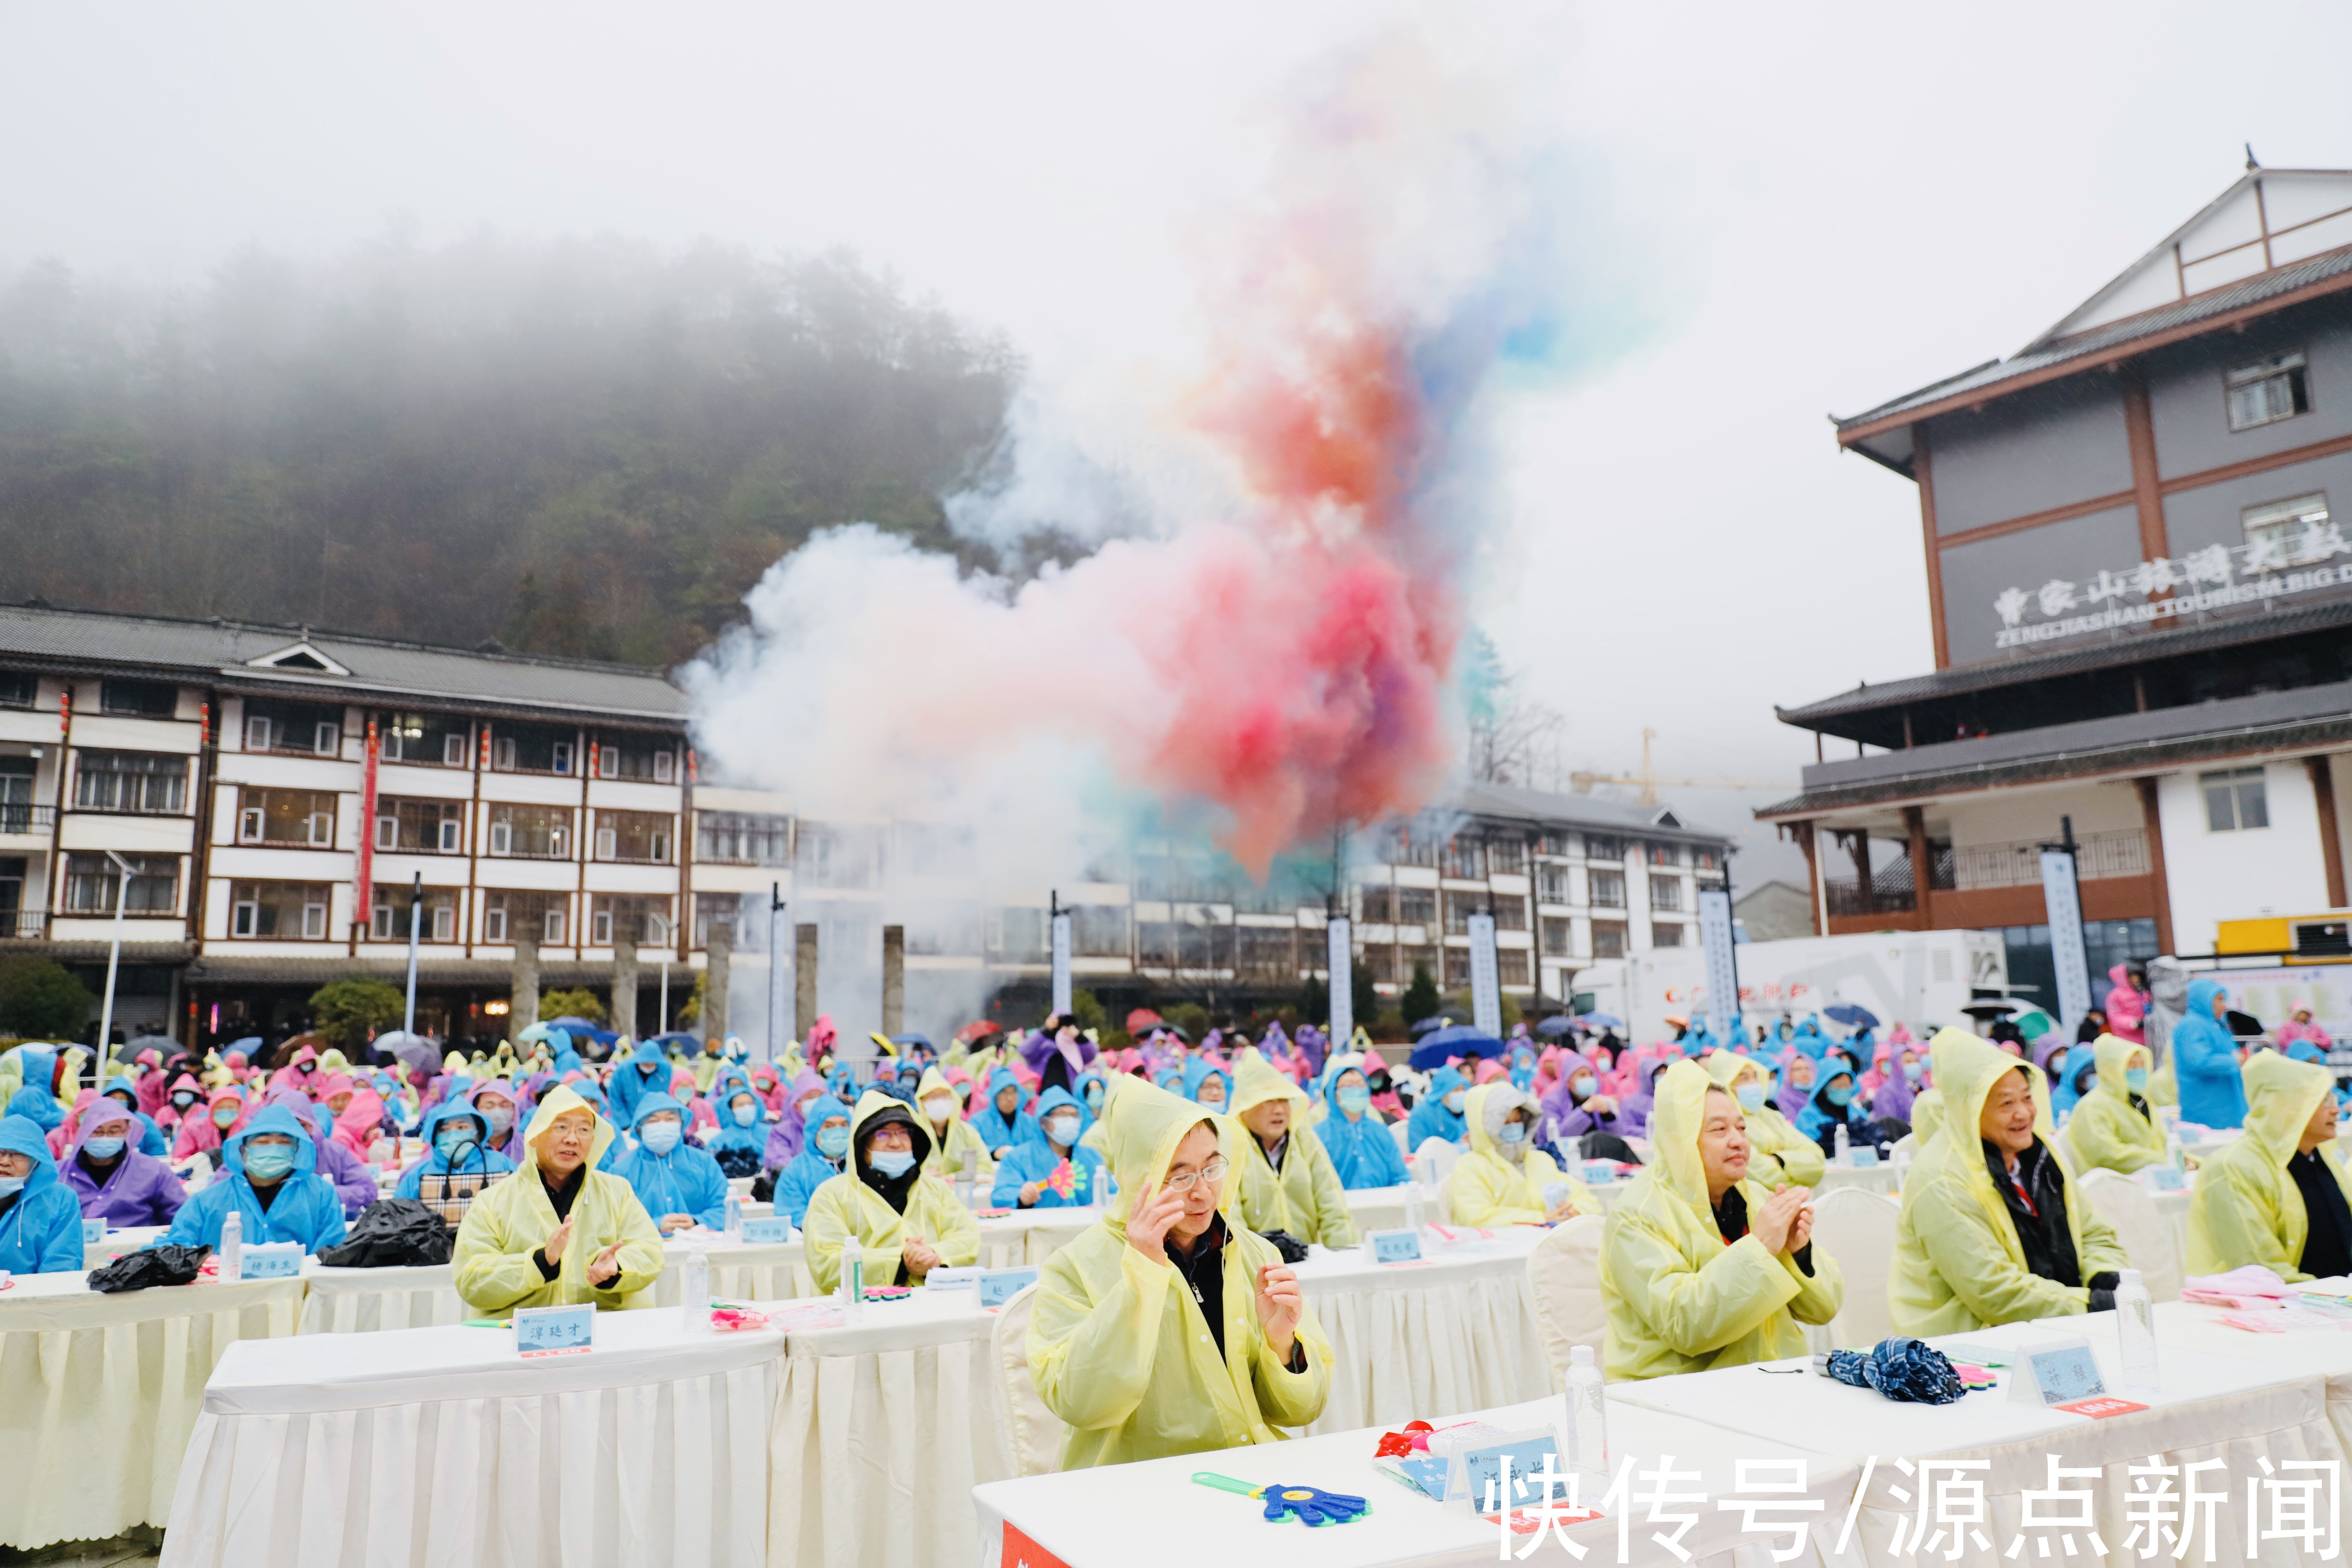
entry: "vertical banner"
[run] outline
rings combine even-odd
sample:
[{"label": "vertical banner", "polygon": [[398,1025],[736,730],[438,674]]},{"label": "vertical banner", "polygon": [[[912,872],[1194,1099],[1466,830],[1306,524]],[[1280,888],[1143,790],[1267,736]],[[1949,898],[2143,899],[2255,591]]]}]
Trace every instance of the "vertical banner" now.
[{"label": "vertical banner", "polygon": [[1704,954],[1709,1014],[1718,1037],[1725,1037],[1740,1007],[1730,894],[1723,890],[1703,890],[1698,893],[1699,933]]},{"label": "vertical banner", "polygon": [[1352,1003],[1352,952],[1351,922],[1346,915],[1331,917],[1327,925],[1328,980],[1328,988],[1330,1050],[1343,1050],[1353,1033]]},{"label": "vertical banner", "polygon": [[1071,915],[1056,909],[1051,917],[1052,1011],[1066,1016],[1072,1009],[1071,951]]},{"label": "vertical banner", "polygon": [[1474,1023],[1482,1033],[1499,1039],[1502,1030],[1495,923],[1491,913],[1477,913],[1467,916]]},{"label": "vertical banner", "polygon": [[791,1008],[795,995],[792,936],[786,904],[781,899],[780,883],[772,884],[768,913],[769,988],[766,1033],[754,1059],[771,1063],[782,1059],[786,1041],[793,1039],[793,1023]]},{"label": "vertical banner", "polygon": [[2070,849],[2045,847],[2040,853],[2046,913],[2058,992],[2057,1004],[2060,1025],[2069,1039],[2090,1007],[2091,1002],[2075,858]]},{"label": "vertical banner", "polygon": [[381,738],[376,719],[372,715],[366,726],[356,867],[353,948],[372,923],[374,824],[377,805]]}]

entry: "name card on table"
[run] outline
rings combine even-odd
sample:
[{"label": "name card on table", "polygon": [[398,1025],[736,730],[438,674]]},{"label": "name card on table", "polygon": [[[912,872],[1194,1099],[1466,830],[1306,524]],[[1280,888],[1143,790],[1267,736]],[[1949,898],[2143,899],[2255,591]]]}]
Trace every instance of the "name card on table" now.
[{"label": "name card on table", "polygon": [[2148,1189],[2157,1192],[2178,1192],[2186,1190],[2187,1184],[2184,1173],[2177,1167],[2169,1164],[2146,1166],[2139,1173],[2140,1179]]},{"label": "name card on table", "polygon": [[741,1221],[741,1242],[745,1245],[782,1245],[792,1241],[793,1227],[789,1215],[754,1218],[747,1217]]},{"label": "name card on table", "polygon": [[977,1266],[955,1266],[934,1268],[925,1278],[925,1287],[930,1289],[975,1289],[985,1269]]},{"label": "name card on table", "polygon": [[299,1273],[305,1254],[299,1242],[246,1244],[241,1247],[241,1278],[246,1280],[297,1277]]},{"label": "name card on table", "polygon": [[1614,1182],[1617,1178],[1618,1167],[1615,1161],[1602,1159],[1582,1161],[1582,1179],[1588,1185],[1603,1184]]},{"label": "name card on table", "polygon": [[93,1246],[100,1244],[104,1241],[108,1227],[106,1220],[102,1217],[85,1217],[82,1222],[82,1239],[85,1246]]},{"label": "name card on table", "polygon": [[2088,1339],[2079,1338],[2036,1341],[2010,1354],[2011,1401],[2044,1408],[2066,1405],[2108,1394]]},{"label": "name card on table", "polygon": [[518,1352],[525,1359],[561,1354],[583,1353],[593,1349],[595,1307],[590,1302],[571,1305],[518,1309],[512,1315]]},{"label": "name card on table", "polygon": [[1388,1264],[1420,1261],[1423,1258],[1422,1240],[1417,1228],[1370,1231],[1362,1238],[1375,1264]]},{"label": "name card on table", "polygon": [[978,1280],[978,1305],[983,1308],[1001,1308],[1022,1289],[1036,1281],[1040,1271],[1034,1267],[983,1270]]},{"label": "name card on table", "polygon": [[[1455,1456],[1458,1469],[1448,1484],[1448,1497],[1465,1499],[1477,1512],[1496,1511],[1538,1503],[1542,1483],[1535,1479],[1545,1468],[1546,1456],[1557,1456],[1557,1436],[1548,1431],[1518,1433],[1502,1441]],[[1567,1473],[1554,1458],[1553,1472],[1563,1479]],[[1564,1489],[1555,1487],[1554,1500],[1565,1502]],[[1503,1473],[1507,1460],[1507,1484]]]},{"label": "name card on table", "polygon": [[1876,1167],[1880,1163],[1876,1148],[1868,1146],[1850,1147],[1848,1152],[1848,1166],[1855,1168]]}]

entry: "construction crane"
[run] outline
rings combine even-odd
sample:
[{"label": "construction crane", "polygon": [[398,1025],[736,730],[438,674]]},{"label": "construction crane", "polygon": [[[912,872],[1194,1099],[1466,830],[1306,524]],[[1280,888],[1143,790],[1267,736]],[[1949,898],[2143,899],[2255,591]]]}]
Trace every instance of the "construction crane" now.
[{"label": "construction crane", "polygon": [[1642,768],[1638,777],[1623,777],[1576,771],[1570,775],[1572,792],[1584,795],[1599,785],[1628,785],[1639,787],[1641,805],[1651,807],[1659,805],[1657,792],[1660,785],[1681,788],[1738,788],[1779,789],[1790,787],[1786,779],[1767,781],[1720,778],[1711,779],[1659,779],[1655,775],[1651,747],[1658,732],[1646,727],[1643,731]]}]

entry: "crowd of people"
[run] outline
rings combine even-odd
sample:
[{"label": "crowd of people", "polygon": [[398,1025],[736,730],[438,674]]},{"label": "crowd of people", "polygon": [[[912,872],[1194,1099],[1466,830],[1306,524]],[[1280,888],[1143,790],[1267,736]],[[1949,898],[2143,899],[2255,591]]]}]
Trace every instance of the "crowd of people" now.
[{"label": "crowd of people", "polygon": [[1813,1237],[1811,1193],[1841,1147],[1898,1148],[1906,1158],[1887,1307],[1897,1331],[1916,1337],[2106,1309],[2131,1258],[2078,1187],[2090,1169],[2133,1172],[2174,1157],[2167,1123],[2244,1131],[2199,1173],[2190,1212],[2190,1272],[2262,1263],[2289,1280],[2352,1273],[2352,1176],[2333,1149],[2340,1094],[2307,1013],[2270,1039],[2238,1038],[2217,984],[2198,981],[2161,1064],[2145,1038],[2145,978],[2126,967],[2074,1040],[1945,1027],[1929,1039],[1804,1019],[1678,1026],[1678,1038],[1629,1047],[1607,1030],[1529,1031],[1416,1071],[1358,1034],[1337,1043],[1311,1026],[1188,1037],[1164,1025],[1112,1049],[1070,1019],[950,1042],[875,1037],[876,1055],[849,1061],[827,1019],[774,1062],[749,1063],[735,1041],[585,1043],[544,1025],[487,1054],[361,1062],[306,1046],[269,1068],[246,1056],[143,1053],[99,1088],[83,1086],[80,1047],[25,1046],[0,1058],[0,1268],[29,1272],[81,1268],[81,1220],[165,1227],[160,1244],[216,1247],[232,1211],[246,1239],[329,1249],[383,1193],[425,1205],[453,1228],[455,1289],[485,1314],[550,1303],[639,1304],[665,1266],[664,1237],[725,1226],[731,1177],[798,1226],[817,1288],[833,1290],[853,1241],[875,1282],[913,1284],[978,1256],[976,1213],[1070,1206],[1100,1218],[1045,1262],[1028,1344],[1040,1395],[1072,1427],[1066,1464],[1100,1463],[1255,1441],[1315,1418],[1329,1385],[1330,1350],[1289,1266],[1358,1239],[1347,1192],[1398,1186],[1433,1140],[1450,1148],[1443,1204],[1464,1226],[1549,1226],[1605,1213],[1583,1177],[1596,1160],[1632,1178],[1600,1223],[1608,1376],[1631,1380],[1790,1355],[1842,1310],[1843,1275]]}]

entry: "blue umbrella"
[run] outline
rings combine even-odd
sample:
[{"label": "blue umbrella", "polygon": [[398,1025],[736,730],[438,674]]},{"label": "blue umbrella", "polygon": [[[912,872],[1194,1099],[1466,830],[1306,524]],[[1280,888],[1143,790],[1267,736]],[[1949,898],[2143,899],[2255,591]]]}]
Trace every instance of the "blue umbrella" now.
[{"label": "blue umbrella", "polygon": [[1543,1035],[1556,1037],[1568,1033],[1573,1026],[1571,1020],[1565,1016],[1555,1016],[1544,1019],[1535,1026],[1535,1032]]},{"label": "blue umbrella", "polygon": [[1410,1032],[1417,1037],[1437,1029],[1451,1026],[1453,1022],[1449,1016],[1441,1015],[1422,1020],[1411,1026]]},{"label": "blue umbrella", "polygon": [[932,1042],[927,1035],[918,1032],[891,1036],[894,1044],[903,1047],[911,1046],[919,1046],[928,1050],[937,1051]]},{"label": "blue umbrella", "polygon": [[1449,1057],[1501,1057],[1507,1049],[1503,1042],[1469,1026],[1451,1026],[1426,1034],[1414,1047],[1408,1060],[1414,1070],[1425,1070],[1444,1064]]},{"label": "blue umbrella", "polygon": [[1824,1009],[1824,1015],[1832,1020],[1857,1028],[1876,1028],[1879,1025],[1879,1019],[1865,1008],[1851,1004],[1836,1004]]},{"label": "blue umbrella", "polygon": [[1594,1012],[1580,1016],[1577,1021],[1591,1026],[1607,1029],[1623,1028],[1622,1020],[1612,1015],[1598,1012]]}]

